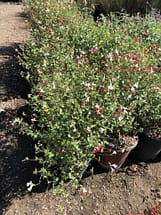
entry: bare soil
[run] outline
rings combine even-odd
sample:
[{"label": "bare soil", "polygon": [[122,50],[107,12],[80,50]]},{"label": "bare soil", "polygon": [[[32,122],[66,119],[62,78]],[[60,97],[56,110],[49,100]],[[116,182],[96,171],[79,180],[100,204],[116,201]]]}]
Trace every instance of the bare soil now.
[{"label": "bare soil", "polygon": [[0,1],[0,105],[5,111],[0,113],[0,214],[7,215],[86,215],[90,214],[101,215],[126,215],[128,212],[132,214],[137,213],[151,214],[149,211],[153,206],[161,202],[161,155],[152,163],[143,163],[135,162],[130,156],[125,165],[117,172],[113,174],[102,169],[98,164],[94,164],[95,170],[93,174],[87,174],[82,181],[82,186],[87,189],[87,193],[85,196],[81,187],[78,189],[71,188],[70,183],[65,186],[70,193],[68,197],[63,197],[57,194],[53,194],[52,190],[47,190],[44,184],[36,189],[30,194],[26,188],[26,183],[32,179],[36,180],[32,174],[32,171],[34,167],[33,163],[24,162],[26,156],[32,157],[34,153],[34,147],[32,142],[29,138],[25,137],[20,134],[20,128],[13,125],[13,121],[19,116],[25,107],[27,94],[29,91],[29,87],[26,81],[22,79],[20,75],[21,69],[16,60],[14,49],[29,35],[25,28],[25,19],[23,15],[23,7],[21,3],[17,2],[9,2],[5,1]]}]

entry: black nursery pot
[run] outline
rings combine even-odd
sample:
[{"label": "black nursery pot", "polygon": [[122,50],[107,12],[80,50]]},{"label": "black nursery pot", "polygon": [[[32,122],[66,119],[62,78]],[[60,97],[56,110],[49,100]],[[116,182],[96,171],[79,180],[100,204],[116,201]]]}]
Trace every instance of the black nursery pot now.
[{"label": "black nursery pot", "polygon": [[139,137],[139,141],[137,147],[134,149],[133,154],[133,158],[138,161],[149,162],[149,161],[153,161],[158,155],[161,151],[161,137],[157,138],[158,137],[149,137],[148,135],[144,134],[140,134]]}]

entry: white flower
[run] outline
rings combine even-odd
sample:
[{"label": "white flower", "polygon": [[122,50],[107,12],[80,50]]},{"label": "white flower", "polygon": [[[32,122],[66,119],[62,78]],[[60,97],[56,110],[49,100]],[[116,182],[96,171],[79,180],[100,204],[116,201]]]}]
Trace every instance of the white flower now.
[{"label": "white flower", "polygon": [[105,117],[102,113],[100,116],[101,119],[104,119]]},{"label": "white flower", "polygon": [[47,62],[44,58],[43,67],[46,67],[47,63]]},{"label": "white flower", "polygon": [[135,88],[133,87],[131,87],[131,91],[135,91]]},{"label": "white flower", "polygon": [[117,164],[112,164],[111,167],[111,172],[114,173],[118,167]]},{"label": "white flower", "polygon": [[73,132],[76,132],[77,131],[75,127],[73,130]]},{"label": "white flower", "polygon": [[85,93],[84,96],[86,99],[88,97],[87,93]]},{"label": "white flower", "polygon": [[119,119],[117,120],[122,121],[124,117],[122,115],[117,118]]},{"label": "white flower", "polygon": [[4,110],[4,109],[0,107],[0,113],[5,111]]},{"label": "white flower", "polygon": [[124,147],[121,151],[123,154],[125,151]]},{"label": "white flower", "polygon": [[104,129],[102,128],[100,128],[99,131],[102,135],[104,131]]},{"label": "white flower", "polygon": [[96,84],[94,83],[90,84],[93,86],[96,86]]},{"label": "white flower", "polygon": [[118,50],[116,48],[115,52],[118,56],[119,53]]},{"label": "white flower", "polygon": [[110,61],[112,61],[112,53],[109,53],[108,58],[109,56]]},{"label": "white flower", "polygon": [[90,98],[88,96],[85,101],[88,102],[90,101]]},{"label": "white flower", "polygon": [[64,88],[65,93],[69,92],[69,88],[67,87]]},{"label": "white flower", "polygon": [[31,180],[30,182],[28,182],[26,183],[27,189],[30,193],[31,192],[34,185]]},{"label": "white flower", "polygon": [[114,150],[112,153],[113,155],[118,153]]},{"label": "white flower", "polygon": [[107,88],[110,90],[112,90],[114,88],[111,83]]},{"label": "white flower", "polygon": [[82,194],[85,195],[89,194],[88,193],[87,189],[84,187],[83,188]]},{"label": "white flower", "polygon": [[82,55],[85,55],[85,51],[81,51]]},{"label": "white flower", "polygon": [[90,134],[92,130],[88,127],[87,127],[85,131],[87,134]]},{"label": "white flower", "polygon": [[132,94],[128,95],[128,99],[129,99],[133,96],[131,95]]},{"label": "white flower", "polygon": [[84,86],[88,88],[90,87],[90,83],[84,83]]},{"label": "white flower", "polygon": [[111,167],[116,169],[117,168],[117,164],[112,164]]},{"label": "white flower", "polygon": [[136,82],[134,85],[134,87],[138,88],[138,84],[140,83]]},{"label": "white flower", "polygon": [[56,89],[55,82],[53,80],[52,87],[54,89]]},{"label": "white flower", "polygon": [[126,110],[124,110],[124,114],[128,114],[128,111]]},{"label": "white flower", "polygon": [[117,79],[113,77],[112,79],[112,83],[113,82],[117,81]]},{"label": "white flower", "polygon": [[88,102],[90,101],[90,99],[87,93],[85,93],[84,96],[86,98],[85,101]]},{"label": "white flower", "polygon": [[82,83],[81,81],[81,85],[84,85],[85,84],[84,80]]}]

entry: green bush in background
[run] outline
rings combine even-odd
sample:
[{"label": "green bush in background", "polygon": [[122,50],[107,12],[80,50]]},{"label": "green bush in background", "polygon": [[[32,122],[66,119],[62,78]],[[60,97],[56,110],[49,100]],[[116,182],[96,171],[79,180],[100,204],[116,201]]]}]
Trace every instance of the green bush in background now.
[{"label": "green bush in background", "polygon": [[79,5],[81,9],[86,8],[87,8],[93,12],[95,11],[95,13],[102,13],[105,15],[110,15],[111,12],[121,12],[123,11],[132,15],[133,14],[135,14],[139,12],[140,14],[144,14],[152,10],[153,9],[161,10],[161,4],[160,0],[119,0],[76,0],[77,4]]}]

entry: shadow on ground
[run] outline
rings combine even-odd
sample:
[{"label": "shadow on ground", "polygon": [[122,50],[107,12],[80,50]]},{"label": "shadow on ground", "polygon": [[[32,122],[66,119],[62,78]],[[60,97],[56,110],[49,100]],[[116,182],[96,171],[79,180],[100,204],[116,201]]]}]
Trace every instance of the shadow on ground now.
[{"label": "shadow on ground", "polygon": [[[34,167],[33,163],[26,162],[22,161],[28,156],[32,158],[34,155],[34,145],[32,140],[27,137],[20,134],[20,126],[16,126],[13,122],[17,116],[19,112],[19,107],[14,109],[7,109],[3,112],[0,112],[0,214],[2,214],[4,209],[9,206],[12,199],[16,196],[23,196],[26,191],[26,183],[33,177],[32,172]],[[12,46],[0,47],[0,84],[0,102],[8,101],[15,98],[26,98],[28,93],[30,89],[27,81],[23,79],[20,75],[22,68],[18,64],[15,58],[15,47],[19,44],[12,44]]]},{"label": "shadow on ground", "polygon": [[16,55],[15,48],[20,44],[11,44],[11,46],[0,46],[0,78],[1,76],[0,83],[0,101],[5,100],[11,98],[19,97],[23,98],[27,98],[27,95],[30,91],[30,87],[26,80],[21,77],[20,74],[23,69],[19,66],[17,61],[16,59]]},{"label": "shadow on ground", "polygon": [[8,2],[13,3],[18,2],[18,3],[23,1],[21,0],[0,0],[0,2]]},{"label": "shadow on ground", "polygon": [[25,137],[19,137],[18,140],[18,146],[14,149],[8,146],[3,149],[0,150],[0,180],[1,181],[0,186],[0,215],[3,211],[3,210],[9,206],[11,201],[14,197],[23,196],[26,192],[26,183],[32,179],[32,177],[33,165],[30,163],[24,162],[25,157],[27,156],[31,157],[31,156],[33,152],[33,147],[30,141]]}]

